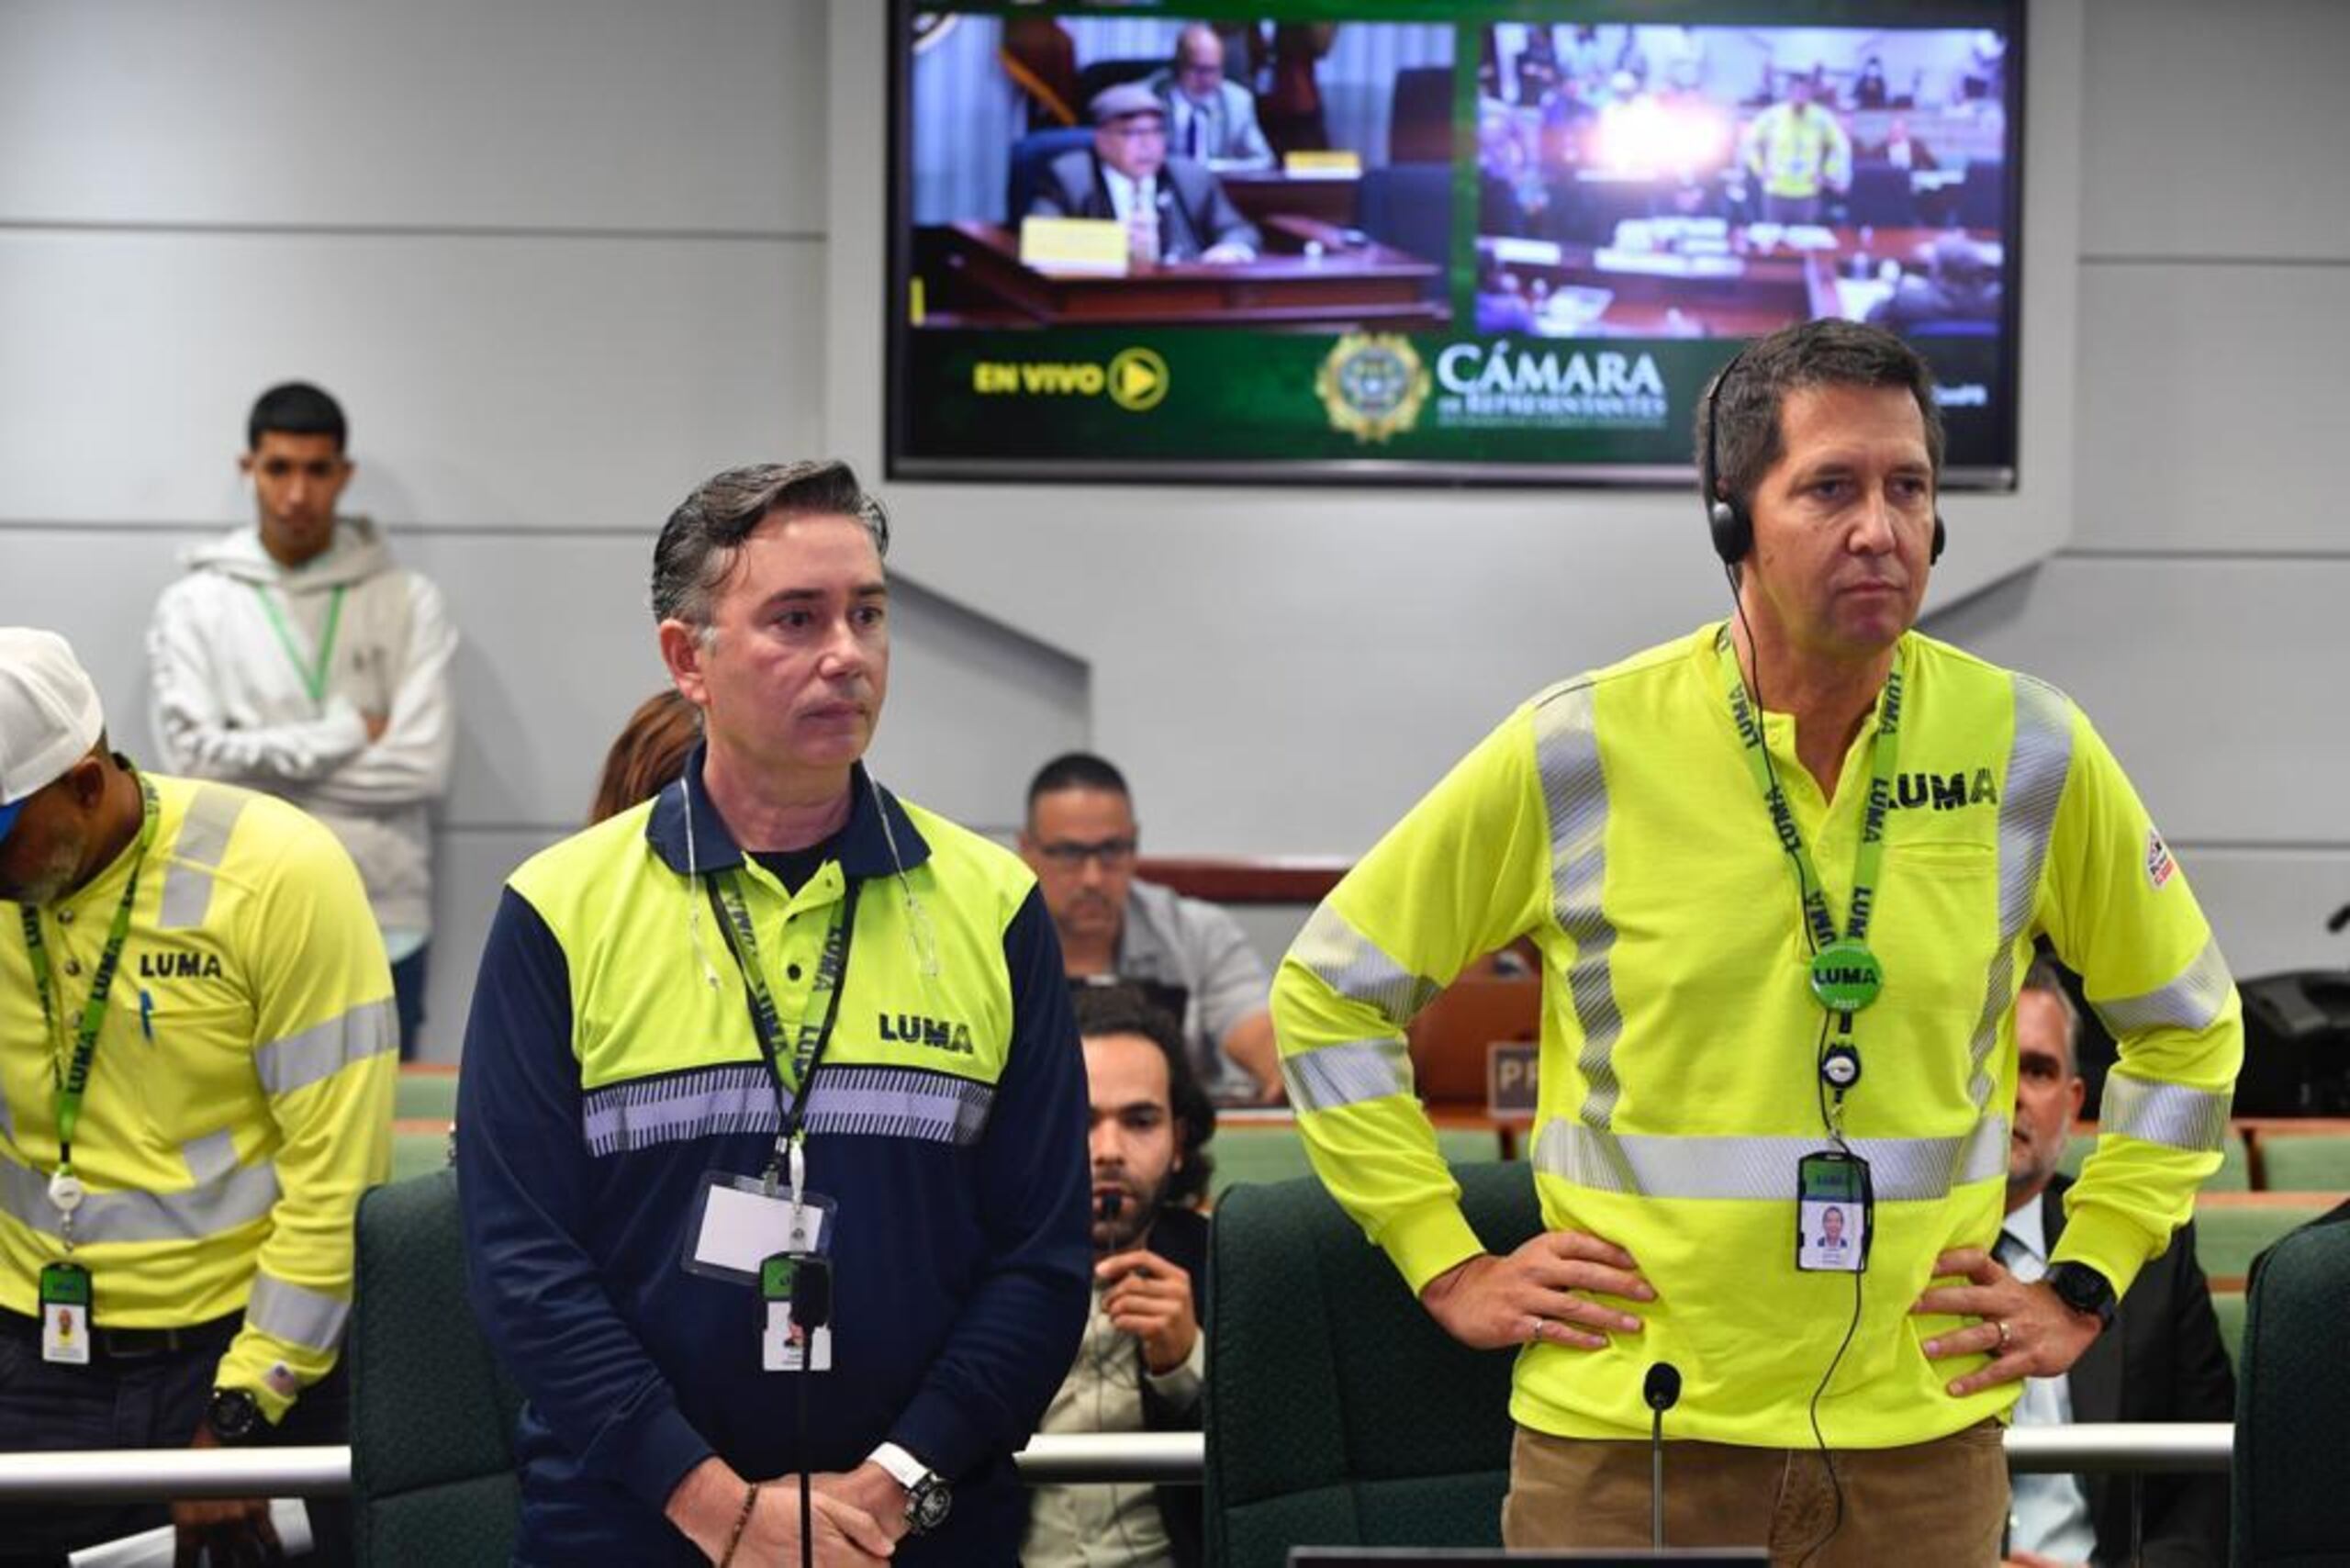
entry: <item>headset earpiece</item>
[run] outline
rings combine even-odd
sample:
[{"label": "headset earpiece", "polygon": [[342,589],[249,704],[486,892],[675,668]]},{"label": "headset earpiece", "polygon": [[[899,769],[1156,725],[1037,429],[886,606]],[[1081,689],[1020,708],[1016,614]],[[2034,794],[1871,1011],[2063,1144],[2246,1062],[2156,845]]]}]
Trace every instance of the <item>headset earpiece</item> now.
[{"label": "headset earpiece", "polygon": [[1708,508],[1708,523],[1714,550],[1726,565],[1736,566],[1751,549],[1752,536],[1751,523],[1739,507],[1728,500],[1717,498]]},{"label": "headset earpiece", "polygon": [[1937,508],[1934,517],[1934,527],[1930,543],[1930,564],[1938,562],[1943,554],[1947,542],[1947,528]]}]

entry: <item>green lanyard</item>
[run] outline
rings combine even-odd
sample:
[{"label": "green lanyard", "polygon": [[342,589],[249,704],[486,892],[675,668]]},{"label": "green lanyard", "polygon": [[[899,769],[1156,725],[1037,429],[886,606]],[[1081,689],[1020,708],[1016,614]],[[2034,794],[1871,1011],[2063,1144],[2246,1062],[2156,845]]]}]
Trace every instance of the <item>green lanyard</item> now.
[{"label": "green lanyard", "polygon": [[331,592],[329,608],[320,633],[314,664],[306,662],[295,640],[290,627],[265,586],[258,583],[252,585],[288,658],[314,702],[323,703],[331,669],[331,661],[346,586],[337,586]]},{"label": "green lanyard", "polygon": [[77,1126],[113,980],[128,935],[144,857],[154,840],[161,807],[152,783],[141,778],[142,822],[130,876],[118,902],[77,1028],[70,1063],[61,1070],[54,1054],[59,1002],[53,999],[53,975],[38,916],[32,907],[20,905],[19,912],[46,1027],[52,1042],[52,1069],[56,1088],[55,1108],[60,1148],[59,1178],[73,1176],[72,1144]]},{"label": "green lanyard", "polygon": [[1767,804],[1783,848],[1795,863],[1810,938],[1810,989],[1825,1009],[1846,1018],[1875,1001],[1884,982],[1883,968],[1866,944],[1884,855],[1886,818],[1890,811],[1897,768],[1899,719],[1904,684],[1904,655],[1898,647],[1884,689],[1873,750],[1870,790],[1855,860],[1849,920],[1840,938],[1824,886],[1766,754],[1762,718],[1749,696],[1736,654],[1726,634],[1717,644],[1730,709],[1747,762]]},{"label": "green lanyard", "polygon": [[706,885],[709,898],[746,989],[752,1023],[775,1087],[778,1116],[778,1137],[764,1178],[771,1193],[782,1177],[786,1160],[801,1139],[811,1075],[831,1036],[839,1009],[860,882],[849,879],[834,912],[799,1030],[788,1077],[782,1057],[780,1016],[760,963],[755,929],[735,872],[709,877]]}]

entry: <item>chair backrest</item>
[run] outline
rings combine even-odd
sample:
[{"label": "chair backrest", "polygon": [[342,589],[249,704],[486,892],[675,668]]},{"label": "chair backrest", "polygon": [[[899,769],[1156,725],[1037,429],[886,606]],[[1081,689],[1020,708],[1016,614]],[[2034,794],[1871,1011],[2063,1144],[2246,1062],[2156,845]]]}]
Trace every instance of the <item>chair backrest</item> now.
[{"label": "chair backrest", "polygon": [[1388,157],[1391,163],[1430,162],[1449,164],[1453,155],[1453,71],[1448,66],[1405,68],[1396,72],[1390,108],[1390,140]]},{"label": "chair backrest", "polygon": [[2350,1301],[2350,1223],[2308,1226],[2286,1237],[2268,1253],[2252,1282],[2239,1361],[2232,1494],[2232,1562],[2247,1568],[2309,1568],[2350,1561],[2350,1495],[2342,1485],[2342,1434],[2350,1428],[2350,1360],[2341,1355],[2338,1338],[2344,1301]]},{"label": "chair backrest", "polygon": [[1016,230],[1043,179],[1045,171],[1054,159],[1068,151],[1092,144],[1093,131],[1081,128],[1058,128],[1024,134],[1012,144],[1008,164],[1006,224]]},{"label": "chair backrest", "polygon": [[[1513,1431],[1507,1409],[1513,1356],[1468,1350],[1426,1316],[1389,1260],[1313,1180],[1234,1189],[1216,1208],[1210,1271],[1206,1493],[1210,1560],[1236,1568],[1279,1568],[1292,1545],[1496,1545]],[[1490,1249],[1506,1252],[1535,1233],[1540,1222],[1529,1167],[1520,1163],[1459,1167],[1466,1215]]]},{"label": "chair backrest", "polygon": [[505,1562],[511,1555],[520,1511],[511,1440],[520,1399],[476,1329],[467,1295],[454,1172],[445,1170],[367,1193],[357,1212],[354,1302],[346,1350],[352,1374],[354,1529],[361,1563]]}]

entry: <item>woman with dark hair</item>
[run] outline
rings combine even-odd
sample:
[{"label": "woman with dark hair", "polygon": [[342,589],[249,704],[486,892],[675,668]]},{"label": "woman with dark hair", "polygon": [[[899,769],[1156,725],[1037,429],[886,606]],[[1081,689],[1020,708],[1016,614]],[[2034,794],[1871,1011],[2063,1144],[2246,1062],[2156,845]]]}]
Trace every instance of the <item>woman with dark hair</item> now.
[{"label": "woman with dark hair", "polygon": [[588,822],[591,826],[653,797],[681,774],[685,759],[701,735],[699,715],[691,703],[672,688],[650,697],[632,712],[607,755]]}]

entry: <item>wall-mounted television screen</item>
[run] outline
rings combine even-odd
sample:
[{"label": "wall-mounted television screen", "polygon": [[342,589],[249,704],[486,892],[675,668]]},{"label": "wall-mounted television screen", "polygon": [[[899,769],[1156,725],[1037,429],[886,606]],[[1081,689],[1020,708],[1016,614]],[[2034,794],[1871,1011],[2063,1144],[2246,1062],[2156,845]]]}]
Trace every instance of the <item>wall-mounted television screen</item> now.
[{"label": "wall-mounted television screen", "polygon": [[1946,485],[2002,489],[2016,483],[2023,0],[1265,0],[970,1],[932,8],[895,0],[892,25],[888,447],[891,473],[911,477],[1686,484],[1693,401],[1741,344],[1788,324],[1830,316],[1882,323],[1909,337],[1931,364],[1949,435]]}]

